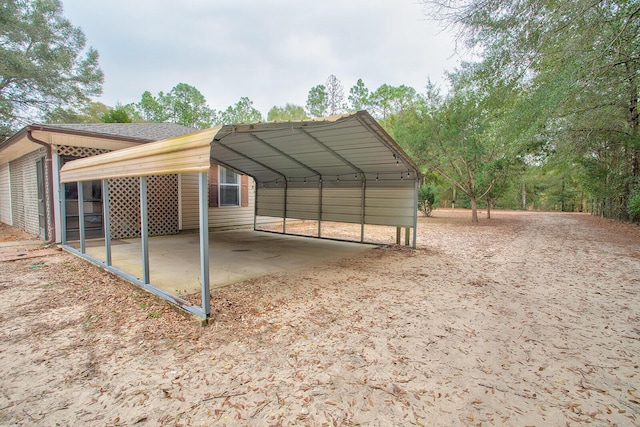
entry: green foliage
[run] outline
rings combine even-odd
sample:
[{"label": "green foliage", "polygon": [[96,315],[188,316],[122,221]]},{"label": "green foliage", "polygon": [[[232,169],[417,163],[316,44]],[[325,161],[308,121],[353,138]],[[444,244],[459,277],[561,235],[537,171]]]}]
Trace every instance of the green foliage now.
[{"label": "green foliage", "polygon": [[311,117],[321,117],[329,115],[333,115],[343,113],[347,109],[344,98],[344,90],[342,85],[338,78],[334,75],[330,75],[327,79],[326,83],[315,86],[311,88],[308,94],[306,106],[306,110]]},{"label": "green foliage", "polygon": [[395,87],[387,84],[383,84],[370,95],[370,105],[372,108],[372,114],[379,119],[384,121],[391,116],[401,114],[405,111],[412,109],[419,98],[415,89],[411,87],[403,85]]},{"label": "green foliage", "polygon": [[139,102],[131,105],[132,112],[128,112],[129,117],[137,115],[144,121],[156,123],[168,122],[175,123],[185,126],[197,128],[208,128],[215,122],[215,111],[208,106],[205,98],[199,90],[193,86],[183,83],[179,83],[167,93],[161,91],[154,97],[148,90],[143,93]]},{"label": "green foliage", "polygon": [[[145,91],[138,103],[122,107],[131,119],[157,123],[168,122],[196,128],[206,128],[216,125],[240,123],[253,123],[262,121],[263,117],[259,110],[253,107],[253,102],[247,97],[241,97],[237,103],[218,113],[207,105],[206,99],[198,89],[185,83],[179,83],[167,93],[159,92],[157,96],[153,96],[149,91]],[[287,106],[281,113],[298,114],[294,106]],[[275,109],[273,114],[280,113],[280,110]]]},{"label": "green foliage", "polygon": [[[598,212],[608,217],[625,218],[628,214],[625,201],[630,199],[634,186],[640,179],[640,122],[638,111],[640,84],[640,21],[637,1],[592,2],[580,0],[572,2],[551,1],[544,4],[530,0],[518,2],[499,0],[489,3],[478,0],[457,0],[446,2],[427,0],[435,17],[460,28],[460,36],[483,53],[483,62],[503,71],[519,81],[526,94],[506,118],[526,138],[532,166],[539,167],[548,160],[571,169],[572,186],[585,198],[591,199]],[[554,205],[567,206],[567,180],[564,192],[556,192]]]},{"label": "green foliage", "polygon": [[285,107],[280,107],[274,106],[268,113],[267,117],[267,121],[296,121],[308,119],[308,117],[303,107],[288,103]]},{"label": "green foliage", "polygon": [[193,86],[183,83],[178,83],[171,91],[161,98],[161,102],[167,107],[166,109],[169,113],[169,120],[174,123],[195,128],[206,128],[212,125],[214,115],[214,111],[207,105],[206,100],[200,91]]},{"label": "green foliage", "polygon": [[109,112],[110,108],[105,104],[97,102],[92,102],[77,110],[69,108],[67,109],[58,107],[46,114],[44,118],[45,123],[57,124],[72,123],[98,123],[103,121],[102,117]]},{"label": "green foliage", "polygon": [[627,210],[630,218],[635,221],[640,221],[640,190],[633,195],[629,201]]},{"label": "green foliage", "polygon": [[365,85],[362,79],[358,79],[358,80],[354,86],[350,88],[349,93],[348,100],[350,104],[349,110],[354,111],[366,110],[370,109],[371,103],[369,90]]},{"label": "green foliage", "polygon": [[164,103],[165,96],[163,92],[159,92],[157,97],[155,97],[148,91],[144,91],[140,101],[134,105],[136,111],[144,121],[155,123],[160,123],[168,121],[171,115],[168,110],[168,106]]},{"label": "green foliage", "polygon": [[418,192],[418,209],[423,212],[425,216],[430,217],[431,213],[435,206],[437,201],[435,190],[431,185],[427,184],[423,184]]},{"label": "green foliage", "polygon": [[27,122],[33,121],[58,108],[62,110],[79,107],[87,103],[90,96],[99,95],[102,89],[103,74],[98,65],[98,53],[92,49],[85,50],[86,39],[81,29],[74,27],[62,14],[62,3],[58,0],[1,0],[0,5],[0,142],[19,126]]},{"label": "green foliage", "polygon": [[440,175],[469,197],[472,208],[472,221],[478,221],[475,207],[479,199],[499,197],[498,190],[504,187],[500,184],[519,175],[522,151],[514,130],[507,133],[503,130],[505,113],[519,96],[518,88],[498,74],[477,64],[465,64],[461,69],[449,74],[451,89],[446,97],[442,97],[437,89],[430,84],[427,94],[416,101],[400,115],[393,127],[393,134],[401,145],[420,163]]},{"label": "green foliage", "polygon": [[247,97],[243,97],[233,106],[229,106],[226,110],[221,112],[215,120],[217,124],[251,123],[259,122],[263,120],[262,115],[258,110],[253,107],[253,102]]},{"label": "green foliage", "polygon": [[329,96],[325,85],[321,84],[311,88],[308,94],[306,105],[306,109],[308,113],[311,117],[321,117],[326,116],[329,108]]},{"label": "green foliage", "polygon": [[132,119],[130,116],[129,112],[126,108],[121,105],[116,105],[116,108],[110,109],[102,115],[102,121],[105,123],[131,123]]}]

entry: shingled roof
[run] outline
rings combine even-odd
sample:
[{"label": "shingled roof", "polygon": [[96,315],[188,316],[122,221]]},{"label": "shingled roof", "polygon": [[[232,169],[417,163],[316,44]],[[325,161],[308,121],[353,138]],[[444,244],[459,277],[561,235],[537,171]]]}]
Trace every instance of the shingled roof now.
[{"label": "shingled roof", "polygon": [[51,131],[59,129],[69,132],[87,134],[123,137],[129,139],[136,139],[144,141],[155,141],[170,138],[197,131],[197,129],[171,123],[87,123],[85,124],[50,124],[36,125],[46,128]]}]

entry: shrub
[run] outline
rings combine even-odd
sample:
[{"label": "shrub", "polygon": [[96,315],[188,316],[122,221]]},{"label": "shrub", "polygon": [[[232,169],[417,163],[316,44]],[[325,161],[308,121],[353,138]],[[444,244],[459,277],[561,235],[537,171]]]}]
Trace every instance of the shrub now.
[{"label": "shrub", "polygon": [[427,217],[431,216],[431,213],[436,201],[436,196],[433,188],[428,184],[423,184],[423,186],[419,189],[418,194],[418,207]]}]

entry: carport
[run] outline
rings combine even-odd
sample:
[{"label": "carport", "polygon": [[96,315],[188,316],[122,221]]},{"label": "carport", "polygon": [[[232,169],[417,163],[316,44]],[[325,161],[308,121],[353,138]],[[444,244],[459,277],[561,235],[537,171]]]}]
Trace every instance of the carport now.
[{"label": "carport", "polygon": [[[62,243],[64,248],[94,262],[201,317],[207,318],[210,313],[210,275],[209,246],[208,213],[208,171],[213,163],[253,178],[255,182],[255,217],[282,218],[282,234],[287,234],[287,219],[318,221],[317,237],[322,238],[322,223],[326,221],[360,224],[360,242],[364,243],[364,224],[393,226],[398,228],[398,242],[401,228],[406,229],[407,243],[412,233],[412,247],[416,245],[417,211],[417,195],[420,179],[418,168],[375,120],[365,110],[355,113],[296,122],[238,124],[221,126],[173,138],[70,162],[61,169],[60,183],[101,180],[104,197],[104,262],[89,254],[85,237],[83,185],[78,185],[78,208],[80,216],[80,240],[78,249],[68,245],[64,229]],[[152,284],[150,278],[148,219],[147,178],[152,175],[197,173],[199,184],[199,251],[201,306],[195,306],[175,295]],[[109,179],[139,177],[141,230],[140,249],[140,277],[134,276],[113,264],[109,222],[110,208],[108,201]],[[61,191],[61,206],[65,208],[64,191]]]}]

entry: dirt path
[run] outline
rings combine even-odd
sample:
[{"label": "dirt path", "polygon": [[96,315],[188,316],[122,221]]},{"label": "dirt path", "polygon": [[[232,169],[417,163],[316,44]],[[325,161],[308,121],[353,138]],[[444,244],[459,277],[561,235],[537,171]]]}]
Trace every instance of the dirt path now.
[{"label": "dirt path", "polygon": [[610,222],[579,214],[494,213],[494,219],[472,227],[466,213],[435,211],[436,218],[421,218],[417,251],[389,247],[293,273],[275,275],[230,286],[213,293],[217,322],[201,329],[149,295],[66,254],[0,263],[0,425],[381,425],[609,425],[640,425],[640,227]]}]

